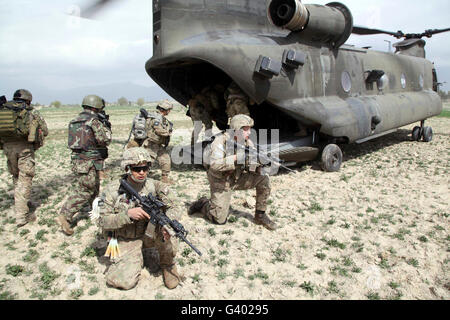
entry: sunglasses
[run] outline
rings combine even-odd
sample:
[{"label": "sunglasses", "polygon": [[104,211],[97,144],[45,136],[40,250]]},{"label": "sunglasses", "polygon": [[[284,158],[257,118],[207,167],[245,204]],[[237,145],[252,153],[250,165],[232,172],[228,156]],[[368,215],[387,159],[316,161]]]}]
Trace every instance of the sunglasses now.
[{"label": "sunglasses", "polygon": [[140,172],[142,171],[147,172],[149,170],[149,166],[141,166],[139,167],[131,167],[130,170],[134,172]]}]

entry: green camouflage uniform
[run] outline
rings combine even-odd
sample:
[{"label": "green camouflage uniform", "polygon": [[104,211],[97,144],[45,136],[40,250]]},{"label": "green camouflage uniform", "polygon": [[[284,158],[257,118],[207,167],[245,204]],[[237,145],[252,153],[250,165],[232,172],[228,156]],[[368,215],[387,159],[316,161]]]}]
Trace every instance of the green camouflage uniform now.
[{"label": "green camouflage uniform", "polygon": [[107,147],[110,143],[112,138],[111,129],[109,128],[99,120],[97,114],[93,111],[85,109],[74,121],[84,122],[84,127],[78,132],[69,132],[69,138],[77,142],[79,149],[75,151],[72,148],[72,154],[71,158],[72,166],[72,170],[76,177],[73,183],[75,187],[61,209],[60,213],[66,217],[67,221],[71,222],[72,218],[85,204],[90,203],[96,198],[99,192],[100,184],[100,172],[104,170],[104,161],[107,157]]},{"label": "green camouflage uniform", "polygon": [[[225,224],[227,220],[233,190],[247,190],[256,188],[256,211],[266,211],[267,205],[267,201],[270,195],[270,181],[268,175],[261,175],[255,172],[256,170],[252,172],[245,170],[242,165],[236,165],[234,161],[234,154],[226,155],[226,143],[232,139],[227,131],[216,137],[211,145],[210,166],[207,172],[207,175],[210,186],[211,199],[202,207],[201,212],[211,221],[220,224]],[[249,139],[245,142],[249,146],[254,146]]]},{"label": "green camouflage uniform", "polygon": [[[28,203],[31,197],[32,180],[35,175],[35,151],[43,145],[44,137],[48,135],[48,130],[46,122],[39,112],[31,107],[26,107],[31,111],[30,114],[32,118],[30,122],[30,133],[28,138],[19,139],[13,138],[5,138],[1,139],[0,143],[7,159],[8,170],[13,177],[15,205],[14,209],[17,225],[22,226],[29,220],[29,210]],[[8,104],[19,106],[22,102],[11,101]]]},{"label": "green camouflage uniform", "polygon": [[[112,232],[115,238],[118,239],[120,254],[119,259],[115,260],[106,273],[106,283],[114,287],[127,290],[133,288],[138,282],[143,266],[143,261],[142,248],[145,247],[155,246],[159,252],[161,269],[168,268],[174,265],[173,259],[176,253],[176,242],[171,240],[163,241],[161,227],[156,227],[148,221],[142,220],[135,221],[130,219],[127,213],[128,210],[136,207],[136,203],[127,198],[126,194],[118,194],[120,182],[115,182],[108,186],[106,190],[102,195],[102,200],[99,204],[100,210],[100,217],[98,221],[99,226],[105,234]],[[173,202],[169,195],[169,188],[164,183],[150,179],[147,179],[142,185],[129,180],[128,181],[136,191],[145,196],[150,193],[156,196],[167,205],[166,215],[172,219],[176,218],[176,212],[174,207],[172,206]]]},{"label": "green camouflage uniform", "polygon": [[226,112],[229,118],[233,118],[236,114],[244,114],[250,117],[250,113],[248,108],[249,98],[240,88],[234,81],[228,86],[224,94],[224,97],[227,103],[226,108]]}]

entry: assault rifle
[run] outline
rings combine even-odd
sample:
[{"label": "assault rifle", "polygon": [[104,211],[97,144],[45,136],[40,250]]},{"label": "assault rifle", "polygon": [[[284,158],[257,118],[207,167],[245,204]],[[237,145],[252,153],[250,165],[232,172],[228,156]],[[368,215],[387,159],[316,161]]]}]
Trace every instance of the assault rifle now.
[{"label": "assault rifle", "polygon": [[257,156],[258,158],[266,163],[273,163],[277,166],[281,167],[289,171],[290,172],[295,172],[295,170],[293,170],[282,164],[283,162],[284,161],[271,155],[263,152],[259,149],[263,149],[258,145],[256,143],[256,148],[242,145],[233,140],[235,150],[244,150],[247,159],[250,155]]},{"label": "assault rifle", "polygon": [[0,96],[0,106],[1,106],[7,102],[6,96],[2,95],[4,96]]},{"label": "assault rifle", "polygon": [[149,117],[148,111],[143,108],[141,108],[140,111],[141,115],[146,119],[150,118]]},{"label": "assault rifle", "polygon": [[201,256],[203,254],[186,239],[188,232],[184,229],[183,225],[176,220],[172,220],[164,213],[163,209],[166,205],[151,194],[148,194],[148,196],[142,196],[125,180],[127,179],[122,179],[120,185],[120,189],[126,193],[131,196],[132,200],[137,201],[138,203],[146,213],[150,215],[150,223],[156,226],[164,226],[168,225],[174,230],[175,236],[183,241],[193,249],[197,254]]},{"label": "assault rifle", "polygon": [[109,120],[109,115],[106,114],[104,110],[103,110],[98,113],[98,119],[106,126],[110,129],[111,129],[111,124]]}]

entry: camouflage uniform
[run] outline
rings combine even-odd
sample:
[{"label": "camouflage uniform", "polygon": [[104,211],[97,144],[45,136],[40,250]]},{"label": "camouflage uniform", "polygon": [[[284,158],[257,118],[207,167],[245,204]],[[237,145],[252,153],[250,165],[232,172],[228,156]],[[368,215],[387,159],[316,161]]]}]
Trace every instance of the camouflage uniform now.
[{"label": "camouflage uniform", "polygon": [[250,117],[250,113],[248,108],[249,98],[240,88],[237,84],[233,81],[228,87],[225,92],[224,95],[227,104],[226,107],[226,113],[230,119],[239,114],[244,114]]},{"label": "camouflage uniform", "polygon": [[[171,168],[171,159],[167,149],[172,133],[173,127],[172,123],[168,121],[166,117],[159,112],[155,112],[147,121],[147,138],[140,144],[134,140],[129,143],[129,147],[135,147],[140,146],[146,148],[149,152],[152,158],[157,160],[162,170],[161,181],[167,183],[169,182],[168,178]],[[156,109],[168,110],[172,110],[172,105],[167,101],[165,101],[158,105]]]},{"label": "camouflage uniform", "polygon": [[[249,130],[254,124],[253,119],[246,115],[236,115],[231,119],[230,124],[231,132],[227,131],[215,137],[214,141],[210,144],[210,152],[205,151],[209,156],[209,167],[207,173],[208,180],[210,184],[211,199],[203,197],[191,205],[188,214],[190,215],[196,212],[200,212],[208,219],[217,224],[225,224],[228,217],[232,191],[235,190],[243,190],[256,189],[256,201],[254,222],[272,230],[277,229],[276,224],[272,222],[265,212],[267,208],[267,200],[270,195],[270,181],[268,175],[262,175],[256,158],[252,156],[247,157],[243,149],[235,150],[237,146],[254,148],[254,145],[250,139],[243,139],[250,134]],[[241,139],[246,142],[240,142]]]},{"label": "camouflage uniform", "polygon": [[100,174],[104,169],[104,161],[107,157],[107,147],[110,143],[112,138],[111,129],[99,120],[97,113],[86,108],[74,121],[83,122],[84,124],[80,130],[81,132],[69,132],[69,141],[71,134],[73,140],[78,141],[79,149],[76,150],[72,149],[72,154],[71,158],[72,166],[72,170],[76,177],[73,183],[75,187],[61,209],[60,214],[65,216],[67,221],[71,222],[74,215],[86,204],[90,204],[99,193],[100,183]]},{"label": "camouflage uniform", "polygon": [[202,90],[202,92],[194,96],[188,103],[190,116],[193,122],[194,126],[191,139],[191,144],[195,144],[202,129],[202,123],[205,127],[205,136],[210,137],[212,134],[212,130],[213,124],[212,120],[213,116],[220,108],[217,93],[213,90],[207,87]]},{"label": "camouflage uniform", "polygon": [[[270,181],[268,176],[245,170],[243,166],[234,164],[234,154],[226,156],[226,142],[232,139],[227,131],[215,138],[211,146],[211,153],[210,166],[207,172],[207,175],[210,186],[211,199],[200,210],[209,220],[218,224],[225,224],[229,214],[229,209],[233,190],[247,190],[256,188],[256,211],[266,212],[267,207],[267,201],[270,195]],[[251,141],[247,140],[248,145],[252,146]]]},{"label": "camouflage uniform", "polygon": [[[138,283],[140,274],[143,267],[143,261],[142,248],[153,244],[159,252],[160,262],[161,269],[171,268],[174,264],[174,259],[176,252],[176,242],[169,241],[163,241],[161,227],[156,227],[147,220],[132,221],[127,214],[128,210],[136,207],[136,203],[127,198],[126,194],[118,194],[120,182],[110,184],[102,196],[102,202],[100,212],[99,225],[105,233],[113,232],[116,239],[118,239],[120,250],[120,258],[113,263],[106,273],[106,283],[114,287],[127,290],[133,288]],[[169,205],[166,214],[172,219],[174,214],[174,209],[170,205],[172,202],[169,198],[169,189],[164,183],[150,179],[147,179],[144,184],[140,185],[132,181],[128,180],[135,190],[144,195],[151,193],[157,196],[160,200]]]},{"label": "camouflage uniform", "polygon": [[[30,133],[28,139],[10,138],[2,138],[0,142],[5,154],[7,161],[8,169],[13,178],[15,206],[14,208],[17,226],[22,226],[34,218],[29,215],[29,208],[28,204],[30,200],[31,196],[32,181],[35,174],[35,151],[43,145],[44,137],[48,136],[48,129],[45,121],[38,111],[29,106],[26,108],[30,110],[31,119],[30,124]],[[16,106],[21,106],[24,102],[14,101],[6,103]]]},{"label": "camouflage uniform", "polygon": [[[137,284],[143,265],[142,247],[156,247],[159,253],[160,265],[163,270],[164,283],[171,290],[179,284],[179,277],[173,260],[176,253],[176,242],[170,239],[164,240],[161,226],[156,227],[145,218],[135,220],[129,217],[135,216],[129,214],[129,210],[137,207],[137,203],[131,200],[127,194],[120,191],[120,182],[116,182],[109,185],[98,202],[98,209],[93,210],[91,218],[96,221],[103,234],[118,240],[120,252],[119,258],[114,259],[106,274],[106,282],[113,287],[129,290]],[[176,210],[169,192],[168,186],[161,182],[146,178],[142,181],[136,181],[130,168],[136,166],[150,166],[152,160],[148,151],[144,148],[131,148],[124,151],[121,166],[123,170],[128,172],[121,178],[126,180],[138,193],[144,196],[151,194],[166,204],[165,213],[170,218],[176,218],[178,210]]]}]

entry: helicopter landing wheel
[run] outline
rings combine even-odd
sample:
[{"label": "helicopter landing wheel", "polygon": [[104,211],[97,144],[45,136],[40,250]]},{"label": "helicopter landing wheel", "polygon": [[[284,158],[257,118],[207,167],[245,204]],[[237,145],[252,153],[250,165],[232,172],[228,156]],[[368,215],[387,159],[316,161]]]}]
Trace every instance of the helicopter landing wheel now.
[{"label": "helicopter landing wheel", "polygon": [[412,133],[412,140],[415,141],[419,141],[422,136],[422,131],[423,131],[421,127],[417,126],[413,128]]},{"label": "helicopter landing wheel", "polygon": [[336,145],[334,144],[329,144],[323,149],[321,159],[321,168],[326,172],[338,172],[342,164],[343,156],[341,149]]},{"label": "helicopter landing wheel", "polygon": [[424,127],[422,131],[422,137],[424,142],[431,142],[433,137],[433,132],[431,127]]}]

